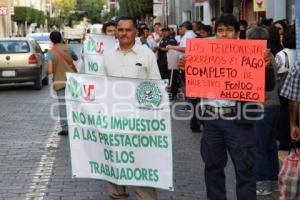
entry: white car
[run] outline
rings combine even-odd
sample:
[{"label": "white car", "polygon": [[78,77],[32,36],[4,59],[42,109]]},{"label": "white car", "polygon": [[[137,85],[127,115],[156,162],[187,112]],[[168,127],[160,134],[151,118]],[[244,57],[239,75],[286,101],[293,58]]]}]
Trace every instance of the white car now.
[{"label": "white car", "polygon": [[51,49],[52,43],[50,39],[50,33],[31,33],[33,34],[28,34],[27,37],[32,38],[37,41],[41,48],[43,52],[47,52],[48,49]]},{"label": "white car", "polygon": [[13,83],[34,82],[34,89],[41,89],[43,85],[48,85],[47,65],[46,65],[43,53],[37,41],[30,38],[0,38],[0,83]]}]

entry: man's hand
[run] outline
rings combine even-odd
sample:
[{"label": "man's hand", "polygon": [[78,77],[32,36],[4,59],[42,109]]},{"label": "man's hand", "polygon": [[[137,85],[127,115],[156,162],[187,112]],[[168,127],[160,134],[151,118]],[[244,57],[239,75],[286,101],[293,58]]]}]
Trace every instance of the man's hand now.
[{"label": "man's hand", "polygon": [[300,140],[300,128],[297,126],[291,126],[290,133],[291,139],[293,140],[297,140],[295,141]]},{"label": "man's hand", "polygon": [[165,88],[165,89],[169,94],[171,91],[171,86],[169,85],[168,84]]},{"label": "man's hand", "polygon": [[265,53],[264,54],[264,58],[266,66],[266,70],[268,68],[272,68],[271,62],[272,58],[272,55],[270,49],[267,49]]},{"label": "man's hand", "polygon": [[183,71],[185,70],[186,57],[184,55],[180,60],[179,58],[178,65],[179,69]]},{"label": "man's hand", "polygon": [[299,102],[291,100],[289,102],[290,120],[290,135],[292,140],[300,140],[300,130],[298,124],[298,118],[299,106]]},{"label": "man's hand", "polygon": [[166,48],[168,50],[175,49],[176,46],[171,45],[167,45]]}]

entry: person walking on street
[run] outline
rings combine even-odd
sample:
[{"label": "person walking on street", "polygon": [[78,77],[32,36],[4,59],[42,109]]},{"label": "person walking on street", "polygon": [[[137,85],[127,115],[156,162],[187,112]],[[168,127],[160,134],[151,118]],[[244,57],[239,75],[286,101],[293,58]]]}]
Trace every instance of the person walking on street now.
[{"label": "person walking on street", "polygon": [[48,69],[48,74],[53,74],[53,88],[56,92],[58,98],[59,106],[59,112],[60,122],[62,130],[57,134],[62,135],[68,135],[68,128],[66,108],[65,101],[65,92],[66,72],[78,72],[74,64],[73,65],[73,60],[78,60],[78,58],[74,51],[67,45],[63,43],[63,39],[59,31],[54,31],[50,33],[50,39],[53,45],[52,49],[48,50],[47,55],[46,53],[45,60],[47,61]]},{"label": "person walking on street", "polygon": [[[130,17],[120,17],[117,22],[116,36],[119,42],[118,44],[112,51],[104,53],[103,63],[103,67],[104,73],[108,76],[122,77],[144,79],[161,79],[155,55],[149,48],[141,45],[136,44],[135,37],[138,32],[137,26],[135,20]],[[108,185],[108,192],[111,199],[118,200],[129,200],[129,195],[126,191],[126,187],[114,184],[109,182]],[[156,190],[154,188],[146,187],[135,187],[135,192],[137,200],[156,200],[157,198]]]}]

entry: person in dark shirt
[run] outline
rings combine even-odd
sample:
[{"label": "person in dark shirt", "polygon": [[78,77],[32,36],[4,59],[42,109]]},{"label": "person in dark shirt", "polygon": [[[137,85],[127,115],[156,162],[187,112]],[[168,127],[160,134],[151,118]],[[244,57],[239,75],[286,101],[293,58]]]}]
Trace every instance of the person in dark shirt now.
[{"label": "person in dark shirt", "polygon": [[162,32],[163,37],[159,44],[158,51],[158,55],[157,53],[158,59],[158,64],[162,79],[166,79],[169,78],[168,66],[167,59],[167,53],[168,49],[166,49],[166,46],[169,45],[177,45],[177,40],[176,42],[175,38],[170,36],[170,29],[168,28],[164,28],[163,27]]},{"label": "person in dark shirt", "polygon": [[[179,84],[178,83],[178,76],[179,74],[178,69],[170,69],[170,65],[168,68],[167,55],[168,49],[165,47],[168,45],[178,45],[178,44],[175,38],[171,34],[170,28],[167,27],[162,29],[162,37],[163,37],[159,44],[157,57],[158,59],[158,64],[162,79],[170,79],[172,76],[172,80],[169,81],[172,83],[171,87],[172,99],[175,99],[177,95],[178,91]],[[172,71],[173,71],[173,75],[171,76]]]}]

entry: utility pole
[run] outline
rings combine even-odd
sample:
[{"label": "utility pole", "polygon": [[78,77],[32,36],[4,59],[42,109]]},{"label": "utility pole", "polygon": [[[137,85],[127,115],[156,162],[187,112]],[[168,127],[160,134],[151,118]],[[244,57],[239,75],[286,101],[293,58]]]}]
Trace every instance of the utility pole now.
[{"label": "utility pole", "polygon": [[163,3],[163,16],[164,24],[163,22],[164,26],[168,26],[168,0],[164,0]]},{"label": "utility pole", "polygon": [[169,11],[168,6],[168,0],[165,0],[166,4],[166,26],[168,26],[168,16],[169,14],[168,9]]}]

